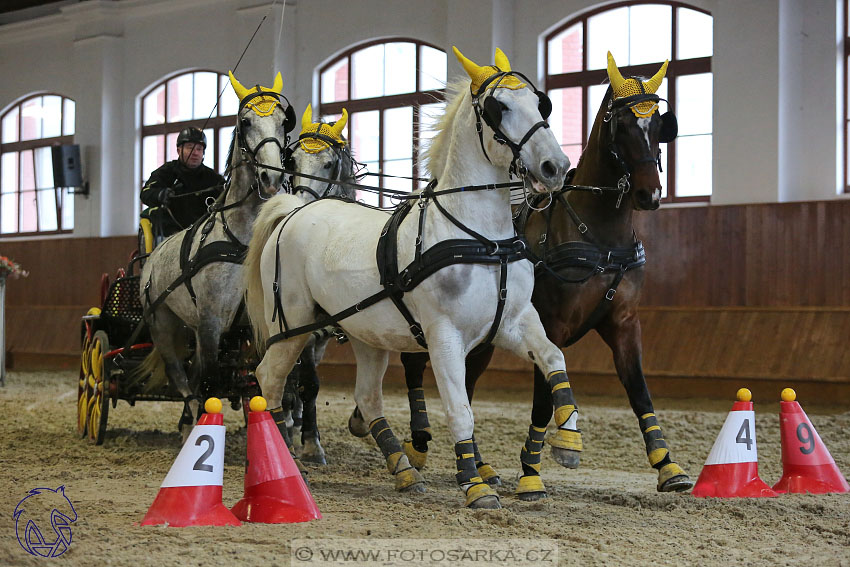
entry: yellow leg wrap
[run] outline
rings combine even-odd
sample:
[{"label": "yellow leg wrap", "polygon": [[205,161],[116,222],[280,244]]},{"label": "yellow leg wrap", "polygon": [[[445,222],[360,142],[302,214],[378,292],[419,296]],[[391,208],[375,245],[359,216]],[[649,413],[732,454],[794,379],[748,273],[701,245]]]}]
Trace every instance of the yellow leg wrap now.
[{"label": "yellow leg wrap", "polygon": [[659,471],[658,480],[658,485],[659,489],[666,482],[670,479],[677,476],[686,475],[686,473],[677,463],[673,462],[666,465]]},{"label": "yellow leg wrap", "polygon": [[544,484],[541,477],[536,475],[527,475],[520,477],[516,491],[517,494],[539,493],[545,493],[546,491]]},{"label": "yellow leg wrap", "polygon": [[420,470],[424,468],[427,460],[427,452],[421,452],[415,449],[412,442],[408,440],[403,442],[403,447],[405,454],[406,454],[411,465]]},{"label": "yellow leg wrap", "polygon": [[648,458],[651,465],[654,466],[663,460],[669,453],[668,448],[660,448],[652,450],[648,455]]},{"label": "yellow leg wrap", "polygon": [[402,491],[416,484],[424,483],[424,479],[420,473],[416,469],[411,467],[409,469],[401,471],[395,475],[395,487],[397,491]]},{"label": "yellow leg wrap", "polygon": [[480,476],[485,483],[490,479],[495,477],[499,477],[498,473],[495,470],[491,465],[487,464],[483,464],[482,466],[477,467]]},{"label": "yellow leg wrap", "polygon": [[484,483],[479,483],[471,486],[466,493],[466,497],[465,506],[469,507],[471,504],[480,499],[489,496],[494,496],[498,497],[498,494],[488,485]]},{"label": "yellow leg wrap", "polygon": [[[405,457],[404,453],[398,452],[392,454],[388,456],[386,460],[388,471],[392,474],[396,474],[399,470],[401,458]],[[405,466],[400,468],[406,468]]]},{"label": "yellow leg wrap", "polygon": [[581,452],[583,449],[581,434],[580,432],[559,429],[555,433],[547,438],[547,443],[555,447]]},{"label": "yellow leg wrap", "polygon": [[555,419],[555,423],[559,426],[564,424],[576,410],[576,407],[573,405],[564,405],[556,409],[554,415]]}]

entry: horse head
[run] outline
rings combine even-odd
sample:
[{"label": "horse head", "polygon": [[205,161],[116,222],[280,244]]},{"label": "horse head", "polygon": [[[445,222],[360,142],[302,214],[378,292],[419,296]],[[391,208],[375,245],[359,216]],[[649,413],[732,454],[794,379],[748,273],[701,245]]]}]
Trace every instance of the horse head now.
[{"label": "horse head", "polygon": [[655,75],[647,81],[632,77],[624,78],[618,69],[614,57],[608,52],[608,76],[611,84],[600,112],[602,122],[594,125],[601,143],[607,150],[617,172],[619,186],[623,192],[631,191],[633,208],[640,210],[654,210],[659,207],[661,195],[660,166],[660,152],[659,144],[671,142],[678,135],[675,115],[671,111],[664,114],[659,113],[659,103],[662,99],[655,94],[662,82],[668,65],[666,61]]},{"label": "horse head", "polygon": [[561,149],[546,120],[551,112],[552,106],[548,96],[534,87],[530,80],[522,74],[512,70],[508,59],[498,47],[495,53],[495,66],[479,66],[467,58],[455,47],[454,53],[471,79],[470,89],[476,120],[476,127],[484,154],[493,165],[506,168],[512,174],[525,179],[533,192],[539,193],[550,192],[561,188],[570,163]]},{"label": "horse head", "polygon": [[[311,105],[309,104],[302,117],[302,129],[298,139],[288,155],[285,168],[296,172],[291,178],[292,192],[309,201],[332,195],[354,198],[354,189],[344,185],[339,185],[335,182],[354,180],[354,162],[342,133],[348,118],[347,110],[343,108],[341,118],[334,123],[313,122]],[[318,179],[308,178],[303,175],[311,176]]]},{"label": "horse head", "polygon": [[278,192],[282,184],[282,173],[276,170],[281,168],[288,133],[295,127],[295,118],[294,111],[288,101],[282,94],[282,76],[278,73],[271,88],[259,86],[244,88],[230,72],[230,82],[240,102],[236,127],[234,133],[234,143],[238,148],[238,152],[231,147],[230,167],[234,169],[245,163],[249,164],[253,177],[252,184],[256,183],[258,192],[262,198],[270,197]]}]

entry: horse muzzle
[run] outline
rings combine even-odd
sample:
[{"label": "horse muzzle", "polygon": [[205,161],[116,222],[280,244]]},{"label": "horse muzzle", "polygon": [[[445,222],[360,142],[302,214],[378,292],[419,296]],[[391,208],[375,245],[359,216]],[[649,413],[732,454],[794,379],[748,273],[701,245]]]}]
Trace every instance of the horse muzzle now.
[{"label": "horse muzzle", "polygon": [[570,165],[569,159],[565,155],[559,158],[543,159],[536,168],[528,168],[527,176],[532,192],[537,193],[545,193],[562,189],[565,177]]},{"label": "horse muzzle", "polygon": [[654,188],[652,189],[635,189],[634,208],[638,210],[646,210],[650,211],[658,209],[660,205],[661,195],[661,188]]}]

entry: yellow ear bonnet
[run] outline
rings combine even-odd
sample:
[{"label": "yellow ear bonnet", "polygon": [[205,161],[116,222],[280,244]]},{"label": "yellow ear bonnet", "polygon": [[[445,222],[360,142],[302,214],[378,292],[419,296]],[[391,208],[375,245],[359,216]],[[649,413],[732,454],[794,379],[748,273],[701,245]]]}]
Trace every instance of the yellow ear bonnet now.
[{"label": "yellow ear bonnet", "polygon": [[[241,102],[248,96],[260,92],[267,92],[281,94],[282,90],[282,77],[280,72],[277,73],[272,88],[263,87],[258,85],[248,89],[241,85],[230,70],[228,73],[230,81],[235,93]],[[245,106],[251,109],[257,114],[261,116],[267,116],[271,114],[276,106],[280,105],[279,98],[272,96],[261,96],[252,99]]]},{"label": "yellow ear bonnet", "polygon": [[[453,46],[453,51],[456,57],[461,64],[471,80],[470,90],[475,93],[480,90],[481,85],[485,83],[489,78],[498,73],[511,71],[510,63],[506,55],[498,48],[496,48],[494,60],[496,65],[480,66],[465,57],[457,48]],[[513,90],[524,88],[527,85],[514,76],[506,76],[501,79],[496,86],[498,88],[507,88]]]},{"label": "yellow ear bonnet", "polygon": [[[335,140],[340,145],[345,145],[346,143],[341,136],[348,119],[347,109],[343,108],[342,113],[342,117],[332,125],[320,122],[314,123],[312,120],[312,108],[309,104],[302,117],[302,129],[299,137],[302,136],[317,133]],[[299,143],[304,151],[308,153],[318,153],[330,147],[329,143],[323,140],[307,136],[299,139]]]},{"label": "yellow ear bonnet", "polygon": [[[608,61],[608,75],[613,91],[615,99],[644,93],[655,94],[662,82],[665,75],[669,61],[665,60],[659,71],[650,79],[642,83],[643,91],[638,80],[633,78],[624,78],[620,72],[612,55],[609,50],[607,55]],[[632,112],[639,117],[646,117],[651,115],[658,109],[658,104],[648,101],[631,106]]]}]

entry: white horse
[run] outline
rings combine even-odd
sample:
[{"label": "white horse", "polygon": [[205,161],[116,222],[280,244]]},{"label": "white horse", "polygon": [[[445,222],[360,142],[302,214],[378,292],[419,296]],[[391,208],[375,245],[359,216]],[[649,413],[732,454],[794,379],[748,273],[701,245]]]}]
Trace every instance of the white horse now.
[{"label": "white horse", "polygon": [[[550,192],[562,187],[569,162],[541,116],[545,95],[526,86],[527,79],[512,71],[505,55],[497,49],[495,66],[480,67],[454,50],[471,79],[449,102],[434,143],[441,148],[444,166],[433,172],[438,180],[432,190],[424,191],[397,228],[398,266],[408,266],[417,256],[417,239],[426,254],[456,238],[487,249],[490,261],[449,265],[432,274],[404,296],[403,303],[422,329],[456,449],[457,477],[469,507],[500,507],[498,496],[478,475],[471,450],[474,422],[464,383],[465,356],[493,332],[492,343],[540,366],[558,392],[567,384],[563,354],[548,339],[530,299],[533,285],[533,266],[527,261],[492,263],[502,246],[514,237],[508,188],[443,192],[477,184],[504,184],[510,180],[509,169],[520,173],[533,192]],[[356,305],[339,323],[350,339],[357,362],[355,401],[383,453],[398,490],[424,491],[424,479],[410,464],[384,416],[381,384],[390,351],[420,351],[424,348],[411,332],[411,325],[393,301],[384,299],[363,308],[362,301],[384,291],[376,261],[376,248],[387,223],[387,214],[362,206],[335,200],[320,200],[302,207],[299,198],[280,194],[264,206],[258,218],[245,263],[246,305],[260,345],[272,334],[325,320],[323,313],[336,314]],[[308,336],[303,334],[270,341],[256,374],[266,399],[279,401],[285,378],[297,359]]]},{"label": "white horse", "polygon": [[[280,191],[282,178],[280,171],[287,132],[294,127],[295,117],[290,105],[281,95],[282,79],[279,72],[271,89],[258,86],[246,90],[230,73],[231,85],[241,101],[228,159],[230,178],[223,195],[213,206],[211,214],[194,226],[174,234],[160,244],[152,253],[143,268],[140,281],[140,292],[143,305],[151,310],[146,316],[155,348],[135,373],[137,377],[150,373],[147,387],[152,388],[166,377],[184,397],[184,410],[180,423],[185,438],[189,431],[183,424],[192,423],[198,414],[200,397],[210,391],[215,392],[219,375],[219,338],[233,323],[243,297],[240,260],[251,235],[253,223],[262,204]],[[195,360],[191,382],[185,373],[186,336],[183,326],[188,326],[195,334]]]}]

